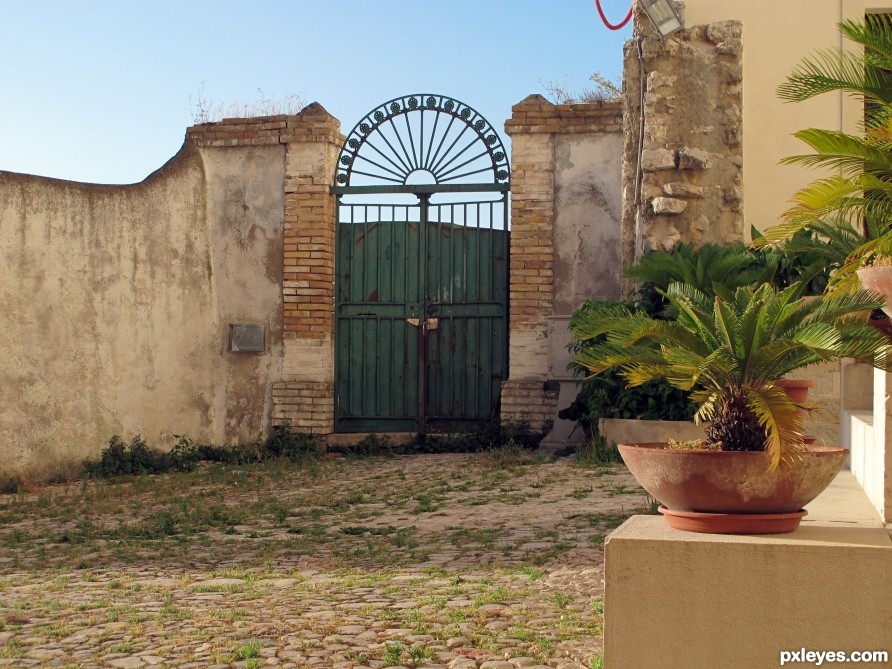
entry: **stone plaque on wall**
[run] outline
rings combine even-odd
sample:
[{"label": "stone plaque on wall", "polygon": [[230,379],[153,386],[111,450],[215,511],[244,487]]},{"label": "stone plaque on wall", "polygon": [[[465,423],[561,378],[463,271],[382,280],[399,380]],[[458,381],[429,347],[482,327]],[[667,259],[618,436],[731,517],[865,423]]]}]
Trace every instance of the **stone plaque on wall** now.
[{"label": "stone plaque on wall", "polygon": [[265,326],[256,324],[229,324],[229,350],[232,352],[263,352],[265,349]]}]

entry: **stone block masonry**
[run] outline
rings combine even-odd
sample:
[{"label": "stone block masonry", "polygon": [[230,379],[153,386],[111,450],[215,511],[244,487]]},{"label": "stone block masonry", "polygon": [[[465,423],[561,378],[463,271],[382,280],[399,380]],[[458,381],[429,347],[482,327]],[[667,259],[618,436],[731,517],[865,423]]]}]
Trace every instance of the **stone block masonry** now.
[{"label": "stone block masonry", "polygon": [[640,13],[636,15],[635,38],[626,45],[624,60],[624,109],[623,212],[624,264],[629,264],[651,249],[670,250],[680,243],[694,244],[739,242],[743,239],[742,172],[742,24],[738,21],[725,21],[705,26],[695,26],[662,41],[656,37],[648,20]]},{"label": "stone block masonry", "polygon": [[202,146],[232,147],[277,144],[285,144],[282,280],[284,358],[282,379],[273,383],[273,425],[289,424],[295,431],[323,434],[332,433],[334,425],[334,346],[335,216],[336,202],[329,190],[339,150],[344,140],[340,132],[340,123],[317,103],[312,103],[295,116],[274,116],[245,119],[226,119],[220,122],[194,126],[187,131],[187,138]]}]

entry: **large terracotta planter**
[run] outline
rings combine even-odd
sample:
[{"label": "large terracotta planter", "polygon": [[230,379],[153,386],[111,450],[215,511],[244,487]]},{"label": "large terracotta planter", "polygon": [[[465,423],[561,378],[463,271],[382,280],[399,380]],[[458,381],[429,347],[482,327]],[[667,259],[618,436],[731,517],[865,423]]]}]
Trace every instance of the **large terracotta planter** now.
[{"label": "large terracotta planter", "polygon": [[[663,443],[642,443],[638,444],[620,444],[618,448],[629,470],[643,488],[670,511],[700,514],[796,514],[828,486],[844,464],[849,451],[838,447],[807,445],[800,462],[793,467],[768,471],[768,456],[762,452],[735,452],[696,450],[672,450]],[[739,529],[735,532],[765,533],[791,531],[798,523],[798,518],[794,526],[787,529]]]},{"label": "large terracotta planter", "polygon": [[882,265],[880,266],[868,266],[860,268],[857,272],[861,285],[865,289],[883,296],[886,300],[886,304],[883,308],[886,314],[892,317],[892,266]]}]

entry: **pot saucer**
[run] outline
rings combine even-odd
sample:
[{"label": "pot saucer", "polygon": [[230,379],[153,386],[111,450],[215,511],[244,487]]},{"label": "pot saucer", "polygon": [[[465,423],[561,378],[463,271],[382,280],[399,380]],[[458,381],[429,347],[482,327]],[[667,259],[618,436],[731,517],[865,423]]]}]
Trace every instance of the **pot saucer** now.
[{"label": "pot saucer", "polygon": [[808,513],[804,509],[797,512],[770,514],[710,513],[670,510],[660,505],[659,510],[671,528],[693,532],[723,534],[776,534],[793,532],[799,525],[801,520]]}]

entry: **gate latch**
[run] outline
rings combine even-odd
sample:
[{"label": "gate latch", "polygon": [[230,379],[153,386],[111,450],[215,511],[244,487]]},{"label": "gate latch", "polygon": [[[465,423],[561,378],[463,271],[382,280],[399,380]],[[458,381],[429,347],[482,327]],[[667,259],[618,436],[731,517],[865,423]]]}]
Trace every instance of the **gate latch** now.
[{"label": "gate latch", "polygon": [[439,318],[428,318],[425,322],[426,330],[434,330],[438,329],[439,325]]}]

